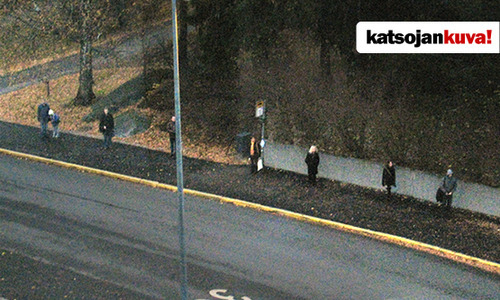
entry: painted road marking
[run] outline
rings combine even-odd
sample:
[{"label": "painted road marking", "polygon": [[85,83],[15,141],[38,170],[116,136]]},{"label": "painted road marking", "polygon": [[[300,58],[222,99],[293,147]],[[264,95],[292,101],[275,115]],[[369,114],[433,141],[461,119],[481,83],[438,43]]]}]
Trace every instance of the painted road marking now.
[{"label": "painted road marking", "polygon": [[[227,293],[227,290],[225,289],[214,289],[209,292],[210,296],[211,296],[216,299],[227,300],[238,300],[238,299],[231,295],[225,296],[227,295],[222,295]],[[250,300],[252,299],[246,296],[244,296],[240,298],[242,299],[240,300]],[[198,300],[211,300],[209,299],[195,299]]]}]

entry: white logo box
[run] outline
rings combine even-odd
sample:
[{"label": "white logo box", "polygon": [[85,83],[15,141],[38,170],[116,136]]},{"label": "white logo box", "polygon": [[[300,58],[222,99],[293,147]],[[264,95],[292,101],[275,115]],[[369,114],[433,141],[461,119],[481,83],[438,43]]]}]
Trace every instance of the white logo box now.
[{"label": "white logo box", "polygon": [[500,53],[500,22],[358,22],[356,30],[356,45],[358,53]]}]

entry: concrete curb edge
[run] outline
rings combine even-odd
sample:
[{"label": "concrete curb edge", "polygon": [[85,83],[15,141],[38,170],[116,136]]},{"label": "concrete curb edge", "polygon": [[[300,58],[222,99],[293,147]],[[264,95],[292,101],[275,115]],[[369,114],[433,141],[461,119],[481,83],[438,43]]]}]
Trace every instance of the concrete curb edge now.
[{"label": "concrete curb edge", "polygon": [[[319,218],[281,209],[227,197],[198,191],[189,189],[184,189],[185,194],[204,198],[217,200],[223,203],[229,203],[239,206],[276,214],[292,218],[297,220],[320,225],[355,234],[394,244],[419,251],[431,254],[474,267],[499,275],[500,275],[500,264],[431,245],[405,238],[393,235],[362,228],[329,220]],[[177,187],[159,182],[135,177],[112,172],[51,159],[0,148],[0,153],[16,157],[78,170],[84,172],[91,173],[157,188],[165,189],[173,192],[177,192]]]}]

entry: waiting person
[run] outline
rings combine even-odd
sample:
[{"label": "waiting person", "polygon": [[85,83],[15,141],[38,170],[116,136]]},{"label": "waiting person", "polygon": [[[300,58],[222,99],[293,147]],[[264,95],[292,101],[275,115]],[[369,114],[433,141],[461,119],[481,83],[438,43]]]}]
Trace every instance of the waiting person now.
[{"label": "waiting person", "polygon": [[104,136],[104,148],[108,150],[111,146],[112,142],[112,138],[114,134],[114,119],[112,115],[109,111],[108,108],[104,108],[104,111],[101,117],[99,126],[99,130]]},{"label": "waiting person", "polygon": [[317,147],[313,145],[314,146],[311,146],[309,151],[305,159],[305,163],[307,164],[308,170],[308,181],[314,185],[316,184],[316,176],[318,172],[318,168],[320,160],[319,155],[317,149]]},{"label": "waiting person", "polygon": [[59,128],[60,118],[58,114],[56,113],[51,109],[49,111],[49,118],[53,127],[53,133],[52,137],[54,138],[58,138],[59,136]]},{"label": "waiting person", "polygon": [[448,168],[446,176],[444,177],[442,182],[439,188],[441,195],[438,199],[438,202],[440,197],[442,200],[439,202],[443,202],[442,204],[449,208],[451,207],[453,194],[456,190],[457,186],[457,179],[453,176],[453,172],[450,168],[449,170]]},{"label": "waiting person", "polygon": [[250,149],[250,153],[251,169],[251,173],[254,174],[258,171],[258,162],[261,155],[261,147],[259,143],[257,141],[255,137],[251,137]]},{"label": "waiting person", "polygon": [[37,114],[37,120],[40,122],[41,130],[40,134],[42,139],[48,137],[47,131],[48,127],[49,117],[49,112],[50,108],[48,104],[49,103],[43,102],[45,103],[41,103],[38,107]]},{"label": "waiting person", "polygon": [[170,148],[172,158],[175,155],[176,151],[176,126],[175,122],[176,120],[175,116],[172,116],[171,119],[167,125],[167,132],[169,133],[170,143]]},{"label": "waiting person", "polygon": [[391,197],[391,190],[392,186],[396,187],[396,171],[393,162],[389,160],[383,169],[382,182],[382,186],[386,187],[387,193],[387,198],[390,199]]}]

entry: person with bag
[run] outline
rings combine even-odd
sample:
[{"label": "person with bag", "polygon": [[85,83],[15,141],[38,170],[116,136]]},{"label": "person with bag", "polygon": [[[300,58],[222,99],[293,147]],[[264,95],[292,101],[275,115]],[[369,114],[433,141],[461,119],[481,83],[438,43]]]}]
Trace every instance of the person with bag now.
[{"label": "person with bag", "polygon": [[386,188],[387,192],[387,197],[390,201],[391,197],[391,192],[392,186],[396,187],[396,172],[395,167],[392,161],[389,160],[383,169],[382,182],[382,186]]},{"label": "person with bag", "polygon": [[53,133],[52,137],[54,138],[58,138],[59,136],[59,124],[61,120],[60,119],[59,115],[56,113],[51,109],[49,111],[49,116],[53,129]]},{"label": "person with bag", "polygon": [[259,143],[257,141],[255,137],[251,138],[250,148],[250,152],[251,170],[251,174],[253,174],[257,173],[258,169],[258,164],[261,153],[261,147]]},{"label": "person with bag", "polygon": [[315,185],[317,180],[316,177],[318,173],[318,168],[320,160],[319,155],[317,149],[315,145],[311,146],[309,151],[306,156],[305,161],[307,165],[308,169],[308,180],[311,184]]},{"label": "person with bag", "polygon": [[103,134],[104,138],[104,148],[108,150],[111,146],[112,142],[112,138],[114,134],[114,120],[113,115],[109,112],[108,108],[104,108],[103,114],[102,115],[100,119],[99,130]]},{"label": "person with bag", "polygon": [[450,169],[447,170],[447,175],[443,178],[442,182],[436,194],[436,199],[439,203],[439,205],[443,205],[449,208],[451,207],[453,195],[456,190],[457,186],[457,180],[453,175],[453,171]]}]

